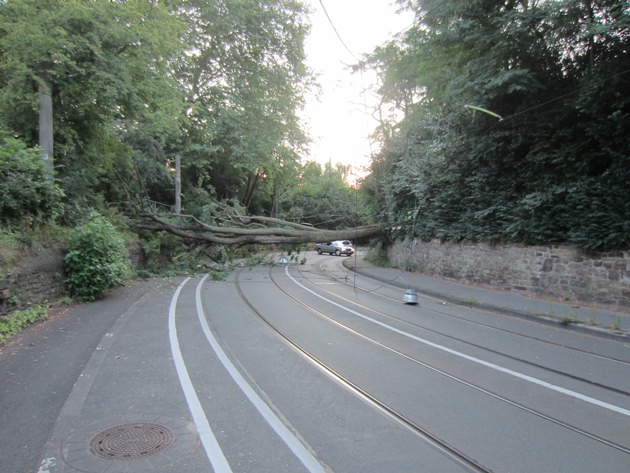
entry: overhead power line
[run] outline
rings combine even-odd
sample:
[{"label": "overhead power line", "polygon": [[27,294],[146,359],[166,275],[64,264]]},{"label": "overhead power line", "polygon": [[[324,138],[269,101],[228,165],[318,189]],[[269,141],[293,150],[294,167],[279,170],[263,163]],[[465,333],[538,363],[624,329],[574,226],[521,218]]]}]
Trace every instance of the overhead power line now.
[{"label": "overhead power line", "polygon": [[337,37],[341,43],[351,56],[356,60],[360,62],[360,61],[353,53],[344,41],[339,33],[327,11],[326,8],[323,3],[323,0],[319,0],[319,2],[329,22]]}]

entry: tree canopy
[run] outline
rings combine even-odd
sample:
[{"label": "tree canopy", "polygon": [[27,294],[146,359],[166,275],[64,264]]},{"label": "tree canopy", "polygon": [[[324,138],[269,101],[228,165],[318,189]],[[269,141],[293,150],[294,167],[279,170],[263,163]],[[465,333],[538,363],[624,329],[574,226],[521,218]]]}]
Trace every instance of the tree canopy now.
[{"label": "tree canopy", "polygon": [[[202,219],[201,230],[220,228],[216,242],[225,241],[225,223],[242,225],[243,221],[224,217],[234,213],[242,216],[254,214],[286,229],[315,231],[313,225],[332,230],[361,224],[352,197],[357,194],[344,180],[346,170],[304,162],[308,140],[299,118],[305,92],[313,85],[313,78],[305,63],[304,40],[309,31],[308,10],[301,0],[174,0],[155,2],[132,0],[117,2],[106,0],[23,0],[3,4],[0,19],[0,130],[7,130],[30,156],[36,156],[38,143],[48,153],[41,137],[42,122],[49,122],[54,146],[46,179],[53,175],[66,211],[57,213],[69,225],[79,220],[92,208],[117,207],[124,210],[131,201],[144,215],[153,214],[150,225],[197,239],[190,229]],[[174,161],[181,160],[182,201],[187,218],[164,219],[174,201]],[[39,178],[34,170],[24,178],[31,183]],[[282,229],[278,241],[285,241],[288,236]],[[237,241],[253,242],[250,236]]]},{"label": "tree canopy", "polygon": [[457,240],[512,241],[531,243],[569,242],[586,249],[630,247],[630,96],[630,5],[622,0],[589,1],[585,0],[508,0],[502,1],[402,0],[397,3],[415,13],[416,23],[398,38],[376,49],[366,62],[379,73],[382,103],[405,114],[400,123],[384,122],[378,132],[384,143],[381,153],[372,161],[372,174],[366,184],[380,217],[403,224],[411,236]]},{"label": "tree canopy", "polygon": [[[283,241],[285,230],[300,231],[313,226],[335,231],[376,221],[403,226],[412,237],[534,243],[569,242],[586,249],[630,247],[630,67],[630,5],[622,0],[398,0],[399,6],[415,12],[415,24],[365,58],[361,65],[377,70],[382,101],[375,115],[382,119],[376,134],[383,147],[373,159],[372,172],[357,191],[346,184],[344,167],[304,162],[308,140],[298,116],[313,78],[305,63],[304,40],[309,31],[308,10],[302,0],[194,0],[140,1],[21,0],[0,3],[0,130],[12,183],[29,183],[27,209],[37,221],[45,211],[71,225],[93,208],[123,208],[132,201],[152,218],[150,225],[185,233],[226,227],[225,212],[250,229],[229,237],[249,243],[248,231],[261,220],[240,221],[240,217],[255,215],[286,227],[273,237]],[[173,204],[176,156],[181,160],[182,203],[188,219],[162,220]],[[33,161],[40,143],[49,156],[47,171]],[[9,188],[3,204],[15,207],[23,189]],[[17,180],[10,164],[27,155],[19,168],[24,175]],[[41,133],[48,123],[54,145],[50,147]],[[366,229],[366,236],[380,233],[386,224]],[[52,195],[54,206],[45,204],[43,195]]]}]

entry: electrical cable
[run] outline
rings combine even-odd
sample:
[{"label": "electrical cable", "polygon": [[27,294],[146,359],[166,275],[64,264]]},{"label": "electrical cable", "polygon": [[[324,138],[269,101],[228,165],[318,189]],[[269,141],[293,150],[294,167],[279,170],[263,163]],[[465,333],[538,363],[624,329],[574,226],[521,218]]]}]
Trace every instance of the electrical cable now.
[{"label": "electrical cable", "polygon": [[[357,58],[350,48],[346,44],[333,22],[322,0],[318,0],[328,21],[340,42],[353,59],[358,62],[360,72],[361,84],[361,93],[363,101],[364,114],[366,117],[366,130],[370,157],[373,157],[373,151],[369,128],[369,124],[367,120],[368,110],[364,82],[364,76],[363,61]],[[354,273],[353,284],[355,294],[358,294],[356,283],[356,268],[358,263],[356,247],[355,249],[354,258],[355,269]],[[355,181],[354,185],[355,201],[355,218],[358,222],[358,189]],[[355,245],[358,237],[358,230],[355,222]],[[355,155],[353,169],[357,169],[356,157]]]},{"label": "electrical cable", "polygon": [[[577,88],[570,92],[566,93],[542,103],[521,111],[508,116],[503,119],[505,121],[545,106],[547,105],[563,99],[572,95],[574,95],[587,88],[586,86],[582,86]],[[600,85],[618,76],[624,75],[630,73],[630,69],[616,73],[610,76],[604,78],[591,85],[593,87],[596,85]]]},{"label": "electrical cable", "polygon": [[319,0],[319,2],[328,20],[328,21],[340,42],[351,56],[356,60],[360,62],[361,61],[357,58],[346,44],[339,33],[327,11],[326,8],[323,3],[323,0]]}]

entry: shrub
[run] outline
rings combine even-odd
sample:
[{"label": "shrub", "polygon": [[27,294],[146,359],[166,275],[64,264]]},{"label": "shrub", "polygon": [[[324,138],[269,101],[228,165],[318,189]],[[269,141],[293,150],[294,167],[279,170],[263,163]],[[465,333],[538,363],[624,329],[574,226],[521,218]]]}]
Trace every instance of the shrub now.
[{"label": "shrub", "polygon": [[92,212],[85,223],[71,232],[66,247],[67,253],[64,259],[64,267],[66,274],[65,287],[71,295],[82,301],[91,301],[102,297],[105,291],[121,283],[130,272],[126,247],[123,239],[107,219],[96,212]]},{"label": "shrub", "polygon": [[47,170],[38,150],[33,148],[27,148],[22,141],[12,138],[5,132],[0,129],[0,224],[18,226],[31,222],[53,221],[62,210],[60,201],[63,196],[63,191],[52,179]]}]

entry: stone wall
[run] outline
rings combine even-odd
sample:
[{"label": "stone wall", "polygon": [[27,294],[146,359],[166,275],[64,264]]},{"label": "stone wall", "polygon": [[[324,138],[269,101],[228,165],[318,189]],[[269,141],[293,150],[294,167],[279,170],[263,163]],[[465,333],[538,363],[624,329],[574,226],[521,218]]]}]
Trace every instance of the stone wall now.
[{"label": "stone wall", "polygon": [[[41,248],[37,250],[29,250],[23,254],[20,260],[11,269],[0,274],[0,316],[5,315],[10,311],[23,309],[33,304],[45,301],[51,301],[59,298],[65,294],[63,264],[64,253],[59,249]],[[130,262],[132,266],[137,268],[142,264],[143,258],[142,250],[138,244],[130,244],[128,248]]]},{"label": "stone wall", "polygon": [[18,263],[8,271],[2,273],[0,280],[0,315],[4,315],[10,311],[23,309],[32,304],[47,300],[54,300],[64,294],[63,254],[60,250],[43,248],[36,251],[30,250],[24,254]]},{"label": "stone wall", "polygon": [[626,311],[630,308],[630,251],[599,253],[589,253],[567,246],[560,245],[544,246],[492,245],[473,243],[452,243],[435,240],[428,242],[416,240],[395,241],[388,251],[389,260],[402,269],[419,272],[425,275],[453,279],[470,284],[481,285],[504,290],[519,291],[539,296],[603,306]]}]

